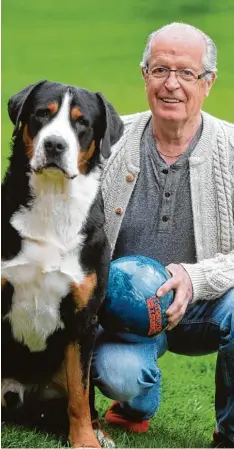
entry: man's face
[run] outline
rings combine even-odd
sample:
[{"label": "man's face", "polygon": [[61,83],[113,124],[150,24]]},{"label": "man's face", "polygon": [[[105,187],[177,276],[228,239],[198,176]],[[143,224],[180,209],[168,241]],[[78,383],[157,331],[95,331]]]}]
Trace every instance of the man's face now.
[{"label": "man's face", "polygon": [[165,120],[171,120],[177,122],[182,122],[187,121],[200,114],[201,106],[205,97],[207,96],[215,78],[215,74],[212,72],[212,79],[208,81],[204,78],[198,79],[195,83],[178,79],[176,73],[172,71],[167,79],[159,79],[152,76],[151,71],[157,67],[162,67],[176,70],[185,69],[190,69],[194,74],[198,75],[204,72],[204,68],[202,60],[205,50],[205,44],[202,37],[194,32],[187,32],[175,30],[164,30],[157,35],[152,45],[151,55],[148,66],[149,74],[142,70],[145,82],[148,101],[154,117]]}]

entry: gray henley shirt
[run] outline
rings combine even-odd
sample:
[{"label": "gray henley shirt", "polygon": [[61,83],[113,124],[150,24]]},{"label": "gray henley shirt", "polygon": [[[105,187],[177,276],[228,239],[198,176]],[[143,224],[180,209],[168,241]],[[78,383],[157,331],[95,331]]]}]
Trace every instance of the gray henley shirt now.
[{"label": "gray henley shirt", "polygon": [[126,210],[114,252],[113,259],[128,255],[144,255],[156,259],[164,265],[171,263],[196,263],[196,256],[190,188],[189,163],[189,157],[198,142],[202,132],[202,123],[186,150],[171,167],[162,159],[157,149],[152,129],[152,120],[150,120],[145,129],[141,141],[140,172],[132,195]]}]

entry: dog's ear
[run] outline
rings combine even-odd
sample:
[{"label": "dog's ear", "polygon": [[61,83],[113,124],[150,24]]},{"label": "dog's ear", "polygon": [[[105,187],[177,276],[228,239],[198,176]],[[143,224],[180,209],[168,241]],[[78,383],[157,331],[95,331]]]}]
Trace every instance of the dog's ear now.
[{"label": "dog's ear", "polygon": [[104,158],[109,158],[111,150],[111,146],[117,142],[122,135],[124,127],[123,123],[118,114],[114,108],[105,98],[102,94],[98,92],[96,94],[104,109],[105,113],[105,128],[104,135],[102,139],[100,150],[101,153]]},{"label": "dog's ear", "polygon": [[11,97],[8,102],[8,113],[10,118],[12,122],[15,126],[13,131],[13,135],[14,137],[17,133],[19,129],[20,122],[24,122],[26,115],[26,113],[27,105],[32,93],[36,90],[35,89],[46,82],[46,80],[42,80],[38,82],[28,86],[16,94]]}]

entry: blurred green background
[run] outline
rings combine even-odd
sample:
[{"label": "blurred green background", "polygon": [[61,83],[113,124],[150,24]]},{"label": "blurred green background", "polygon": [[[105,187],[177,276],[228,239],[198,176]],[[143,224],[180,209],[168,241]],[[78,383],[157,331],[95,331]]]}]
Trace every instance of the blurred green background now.
[{"label": "blurred green background", "polygon": [[233,105],[234,95],[233,87],[234,65],[233,49],[234,33],[234,0],[120,0],[116,1],[102,0],[2,0],[2,7],[2,133],[2,173],[6,167],[6,159],[12,127],[7,115],[7,101],[10,96],[28,84],[44,78],[50,80],[73,84],[96,91],[101,91],[115,106],[121,114],[134,112],[146,109],[147,105],[139,65],[148,34],[157,28],[172,21],[185,21],[200,28],[214,39],[219,51],[218,78],[209,97],[204,106],[205,110],[226,120],[234,121],[234,109]]},{"label": "blurred green background", "polygon": [[[234,122],[234,91],[233,87],[234,71],[233,45],[234,39],[234,0],[104,0],[2,0],[2,173],[6,170],[12,126],[7,114],[7,102],[10,96],[29,84],[44,79],[78,85],[94,91],[101,91],[121,114],[139,111],[147,109],[144,86],[139,67],[148,34],[159,27],[172,21],[185,21],[200,28],[212,37],[218,48],[218,78],[204,106],[204,110],[223,119]],[[208,447],[214,425],[214,389],[215,355],[207,357],[189,358],[168,354],[159,361],[163,372],[162,405],[159,412],[151,424],[151,431],[145,436],[129,436],[122,432],[114,431],[117,447]],[[15,431],[6,427],[2,436],[2,447],[61,447],[53,440],[44,440],[37,435]],[[98,401],[102,417],[109,401],[99,395]]]}]

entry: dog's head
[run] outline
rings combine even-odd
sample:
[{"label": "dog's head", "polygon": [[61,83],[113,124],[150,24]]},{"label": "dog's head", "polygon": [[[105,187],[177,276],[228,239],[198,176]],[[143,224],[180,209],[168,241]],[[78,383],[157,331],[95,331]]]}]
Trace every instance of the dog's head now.
[{"label": "dog's head", "polygon": [[100,154],[107,159],[110,154],[110,147],[121,137],[123,130],[123,124],[113,106],[99,93],[93,93],[77,87],[45,81],[41,81],[27,87],[9,99],[8,106],[9,116],[15,126],[13,136],[17,136],[22,126],[25,152],[29,160],[29,165],[35,173],[40,173],[44,170],[53,169],[61,171],[69,179],[75,178],[79,173],[86,174],[99,162]]}]

